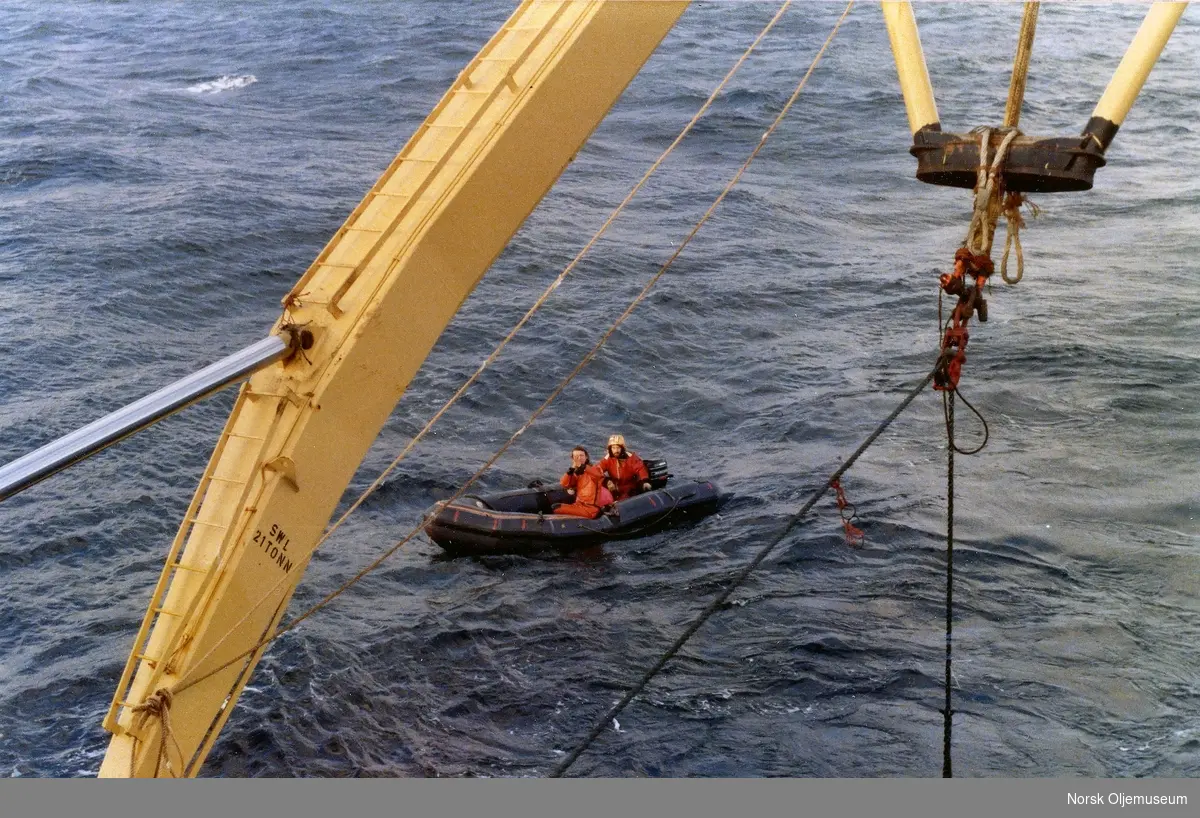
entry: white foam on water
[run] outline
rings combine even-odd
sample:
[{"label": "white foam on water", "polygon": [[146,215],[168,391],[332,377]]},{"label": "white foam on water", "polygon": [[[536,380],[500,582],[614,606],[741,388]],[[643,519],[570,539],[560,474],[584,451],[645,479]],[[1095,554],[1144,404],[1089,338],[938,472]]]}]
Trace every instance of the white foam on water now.
[{"label": "white foam on water", "polygon": [[204,94],[214,94],[245,87],[258,81],[255,75],[242,75],[238,76],[224,75],[217,79],[200,83],[190,86],[186,90],[191,93]]}]

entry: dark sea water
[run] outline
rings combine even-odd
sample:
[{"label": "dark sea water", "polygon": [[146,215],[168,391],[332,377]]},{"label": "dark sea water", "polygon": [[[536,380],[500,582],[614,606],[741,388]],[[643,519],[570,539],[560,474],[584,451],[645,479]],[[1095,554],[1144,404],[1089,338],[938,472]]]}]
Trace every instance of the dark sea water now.
[{"label": "dark sea water", "polygon": [[[569,557],[444,560],[424,537],[268,651],[203,771],[206,776],[544,776],[927,371],[937,344],[936,278],[967,230],[970,193],[920,184],[879,6],[857,6],[798,103],[736,190],[598,358],[484,479],[488,489],[559,475],[571,446],[622,431],[641,454],[669,459],[676,476],[709,478],[737,496],[721,513],[694,526]],[[264,336],[278,315],[279,301],[476,51],[513,10],[511,2],[4,3],[0,28],[0,462],[5,462]],[[954,760],[956,776],[1195,776],[1200,774],[1200,525],[1200,16],[1188,10],[1088,193],[1034,196],[1044,212],[1023,231],[1028,268],[1019,287],[993,286],[989,323],[974,328],[962,390],[991,425],[988,447],[956,462]],[[869,545],[848,550],[830,494],[571,769],[583,776],[939,776],[942,762],[946,445],[939,398],[926,392],[843,479]],[[0,505],[0,775],[93,776],[108,744],[101,722],[170,542],[233,401],[226,392]],[[652,182],[495,365],[312,562],[291,609],[300,612],[388,548],[517,429],[682,240],[776,115],[841,12],[842,4],[798,3]],[[492,349],[681,128],[777,7],[769,3],[694,4],[450,324],[346,494],[354,498]],[[1033,134],[1078,134],[1139,22],[1142,6],[1043,4],[1022,126]],[[1001,121],[1021,5],[929,4],[917,8],[943,124],[953,131]],[[962,446],[978,439],[979,423],[959,407]]]}]

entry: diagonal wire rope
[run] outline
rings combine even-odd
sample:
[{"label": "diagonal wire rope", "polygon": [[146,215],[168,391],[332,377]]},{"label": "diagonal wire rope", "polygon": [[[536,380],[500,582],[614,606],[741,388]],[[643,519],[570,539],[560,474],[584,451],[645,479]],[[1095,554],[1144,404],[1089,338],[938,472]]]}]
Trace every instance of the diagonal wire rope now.
[{"label": "diagonal wire rope", "polygon": [[559,763],[549,777],[561,777],[604,729],[645,687],[666,664],[745,580],[790,533],[812,507],[875,441],[917,396],[935,376],[932,370],[919,384],[914,387],[894,410],[865,440],[789,520],[782,531],[769,543],[760,549],[753,559],[739,572],[722,593],[715,597],[628,692],[597,721],[590,732],[575,750]]},{"label": "diagonal wire rope", "polygon": [[[658,157],[585,245],[542,293],[513,328],[471,375],[351,505],[323,534],[312,549],[314,553],[381,484],[411,452],[437,422],[466,392],[495,360],[510,342],[606,232],[610,226],[666,159],[691,131],[746,61],[791,5],[792,0],[785,0],[773,16],[709,95],[706,100],[672,142]],[[283,578],[231,628],[231,632],[241,626],[263,602],[281,588],[287,578]],[[197,668],[220,647],[220,642],[193,665]],[[310,557],[306,557],[301,567],[302,571],[306,568]],[[448,503],[462,495],[454,495]],[[463,487],[464,491],[476,477]],[[356,576],[351,583],[362,577]],[[176,686],[176,692],[183,688]]]},{"label": "diagonal wire rope", "polygon": [[[553,402],[592,360],[682,253],[744,174],[794,104],[854,5],[854,0],[850,0],[803,77],[780,112],[762,136],[751,153],[697,223],[669,258],[651,278],[622,314],[615,320],[583,358],[521,426],[460,488],[446,503],[450,503],[462,496],[516,441]],[[388,559],[421,531],[427,520],[427,516],[398,542],[339,587],[265,639],[213,669],[199,675],[187,675],[172,689],[177,694],[246,659],[272,642],[294,629],[305,620],[326,606]],[[263,599],[279,588],[279,583]],[[203,658],[208,658],[216,647]]]}]

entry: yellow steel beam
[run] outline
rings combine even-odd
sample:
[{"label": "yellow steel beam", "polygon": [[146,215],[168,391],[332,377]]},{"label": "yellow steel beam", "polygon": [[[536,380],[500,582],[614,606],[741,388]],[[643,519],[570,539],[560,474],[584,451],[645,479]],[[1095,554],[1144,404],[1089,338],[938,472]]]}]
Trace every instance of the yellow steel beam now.
[{"label": "yellow steel beam", "polygon": [[[311,329],[316,341],[308,353],[260,371],[244,386],[173,546],[104,725],[114,734],[99,774],[110,776],[196,775],[262,652],[204,679],[205,674],[241,654],[273,632],[340,497],[373,440],[452,315],[685,9],[687,2],[570,1],[526,0],[473,60],[286,298],[285,319]],[[158,716],[142,717],[134,710],[160,689],[173,690],[166,743]]]},{"label": "yellow steel beam", "polygon": [[922,128],[941,125],[913,11],[910,2],[893,2],[889,0],[881,5],[896,65],[911,131],[914,135]]}]

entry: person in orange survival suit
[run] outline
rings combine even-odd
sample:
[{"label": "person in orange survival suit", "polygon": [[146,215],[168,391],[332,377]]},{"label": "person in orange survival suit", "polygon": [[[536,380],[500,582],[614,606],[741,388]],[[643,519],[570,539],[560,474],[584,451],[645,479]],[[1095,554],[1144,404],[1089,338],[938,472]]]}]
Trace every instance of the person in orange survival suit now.
[{"label": "person in orange survival suit", "polygon": [[552,510],[553,514],[568,515],[591,519],[600,516],[602,505],[600,495],[604,475],[598,466],[591,464],[587,450],[581,446],[577,446],[571,451],[572,465],[560,480],[560,485],[576,498],[574,503],[555,506]]},{"label": "person in orange survival suit", "polygon": [[607,454],[598,465],[606,477],[606,485],[612,492],[616,501],[623,500],[640,492],[650,490],[649,471],[640,457],[626,449],[624,436],[615,433],[608,439]]}]

